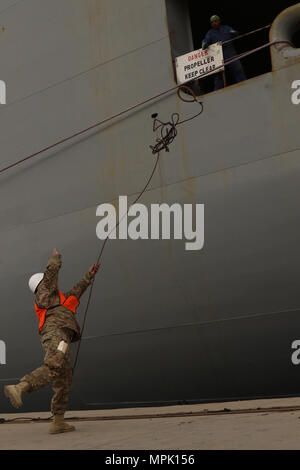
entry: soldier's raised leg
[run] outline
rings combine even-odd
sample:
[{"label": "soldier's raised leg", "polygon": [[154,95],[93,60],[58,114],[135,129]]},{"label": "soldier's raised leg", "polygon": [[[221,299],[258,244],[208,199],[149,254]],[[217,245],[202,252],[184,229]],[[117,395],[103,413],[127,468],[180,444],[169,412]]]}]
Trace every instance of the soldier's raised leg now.
[{"label": "soldier's raised leg", "polygon": [[[60,388],[58,384],[65,384],[66,390],[59,390],[60,396],[63,397],[64,409],[66,408],[72,381],[72,370],[70,362],[69,346],[71,341],[71,335],[64,329],[55,328],[47,330],[41,336],[42,345],[46,353],[43,365],[21,379],[19,384],[6,386],[4,389],[5,395],[9,398],[11,403],[14,407],[19,408],[23,405],[22,400],[22,395],[24,392],[31,393],[41,388],[50,383],[54,383],[54,390]],[[54,409],[54,427],[55,432],[63,432],[76,430],[75,428],[64,423],[64,413],[55,414],[55,407]],[[50,429],[51,434],[53,430],[53,423]]]}]

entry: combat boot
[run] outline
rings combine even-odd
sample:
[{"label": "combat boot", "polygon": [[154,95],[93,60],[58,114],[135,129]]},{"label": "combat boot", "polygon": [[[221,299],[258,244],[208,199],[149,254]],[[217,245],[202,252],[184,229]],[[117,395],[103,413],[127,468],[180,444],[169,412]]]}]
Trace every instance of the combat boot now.
[{"label": "combat boot", "polygon": [[62,414],[58,414],[60,415],[54,415],[54,418],[49,430],[50,434],[55,434],[59,433],[75,431],[76,428],[75,427],[68,424],[64,421],[64,415]]},{"label": "combat boot", "polygon": [[22,395],[24,392],[28,392],[30,388],[30,386],[27,382],[23,381],[16,385],[9,385],[4,387],[4,391],[5,395],[10,401],[13,407],[18,408],[22,407],[23,404],[22,399]]}]

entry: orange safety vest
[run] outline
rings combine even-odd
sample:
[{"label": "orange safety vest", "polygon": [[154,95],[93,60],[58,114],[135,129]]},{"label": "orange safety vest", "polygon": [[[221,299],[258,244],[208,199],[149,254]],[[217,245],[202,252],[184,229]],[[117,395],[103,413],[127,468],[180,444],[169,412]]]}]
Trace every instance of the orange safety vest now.
[{"label": "orange safety vest", "polygon": [[[72,295],[66,298],[59,290],[58,291],[60,298],[60,304],[68,309],[75,315],[76,313],[76,309],[79,304],[79,300],[75,297],[77,296]],[[36,303],[35,304],[35,310],[39,320],[39,332],[40,332],[45,322],[47,309],[42,309],[38,307]]]}]

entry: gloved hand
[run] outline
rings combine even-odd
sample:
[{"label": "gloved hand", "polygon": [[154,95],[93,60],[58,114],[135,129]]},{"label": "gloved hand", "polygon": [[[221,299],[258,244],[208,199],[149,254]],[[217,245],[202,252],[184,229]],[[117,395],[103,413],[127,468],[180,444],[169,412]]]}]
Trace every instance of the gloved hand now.
[{"label": "gloved hand", "polygon": [[235,37],[239,35],[240,34],[236,31],[232,29],[230,32],[231,37]]},{"label": "gloved hand", "polygon": [[202,48],[203,50],[208,48],[208,45],[206,41],[202,41]]},{"label": "gloved hand", "polygon": [[98,271],[98,270],[100,266],[99,264],[95,265],[97,264],[94,264],[90,267],[89,272],[92,276],[93,277],[95,276]]}]

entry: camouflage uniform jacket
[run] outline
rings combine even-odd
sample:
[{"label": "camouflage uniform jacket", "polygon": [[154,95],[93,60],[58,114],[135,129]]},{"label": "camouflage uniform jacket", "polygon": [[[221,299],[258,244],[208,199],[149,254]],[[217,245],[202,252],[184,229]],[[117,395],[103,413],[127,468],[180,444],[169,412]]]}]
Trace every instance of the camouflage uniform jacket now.
[{"label": "camouflage uniform jacket", "polygon": [[[43,279],[39,285],[35,296],[37,306],[43,309],[47,309],[46,320],[40,333],[42,336],[50,326],[51,329],[54,326],[67,328],[73,331],[73,337],[72,342],[78,341],[80,337],[80,328],[76,321],[75,316],[70,310],[60,304],[60,298],[58,292],[58,274],[62,264],[61,255],[59,254],[53,256],[49,259]],[[88,272],[79,283],[78,283],[69,291],[63,294],[66,298],[72,295],[77,297],[78,301],[82,295],[90,284],[93,276]]]}]

